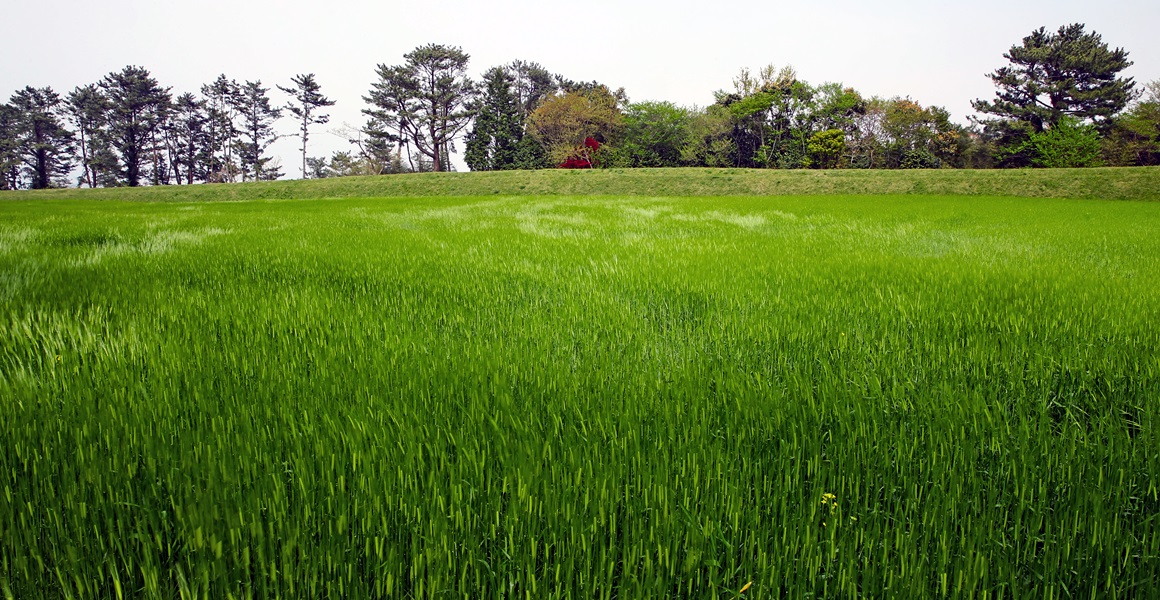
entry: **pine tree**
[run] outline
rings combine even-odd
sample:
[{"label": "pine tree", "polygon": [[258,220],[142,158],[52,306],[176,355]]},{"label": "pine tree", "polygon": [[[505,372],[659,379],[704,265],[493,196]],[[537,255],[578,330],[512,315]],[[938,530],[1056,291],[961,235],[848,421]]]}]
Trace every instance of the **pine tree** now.
[{"label": "pine tree", "polygon": [[151,158],[154,135],[165,119],[167,107],[170,101],[169,89],[161,87],[145,68],[127,65],[122,71],[111,73],[103,79],[100,85],[109,102],[109,132],[113,146],[119,155],[125,183],[130,186],[140,186],[143,164]]},{"label": "pine tree", "polygon": [[1042,27],[1023,39],[1022,45],[1013,46],[1004,56],[1012,64],[1001,68],[989,75],[998,89],[994,101],[976,100],[972,104],[977,111],[1025,124],[1034,132],[1041,132],[1054,126],[1067,116],[1102,125],[1126,107],[1134,95],[1134,82],[1132,78],[1122,78],[1117,75],[1133,63],[1127,59],[1129,53],[1120,47],[1112,51],[1097,32],[1085,33],[1083,23],[1060,27],[1056,33],[1049,33]]},{"label": "pine tree", "polygon": [[406,64],[399,66],[378,65],[379,81],[373,84],[370,94],[364,99],[376,108],[366,113],[399,129],[401,136],[412,142],[425,159],[421,161],[416,170],[423,170],[428,163],[432,171],[446,171],[450,165],[448,158],[455,137],[470,123],[473,116],[471,102],[475,94],[475,84],[465,75],[470,56],[459,48],[431,44],[419,47],[404,56]]},{"label": "pine tree", "polygon": [[402,66],[389,67],[379,64],[377,70],[379,81],[374,83],[368,95],[362,99],[374,108],[361,110],[369,119],[363,130],[369,139],[376,140],[380,143],[398,142],[402,147],[396,152],[396,156],[402,154],[407,157],[408,167],[411,172],[417,172],[411,148],[412,127],[407,110],[407,105],[414,92],[410,89],[413,82],[406,68]]},{"label": "pine tree", "polygon": [[519,60],[515,60],[506,67],[507,72],[513,77],[512,92],[519,108],[521,121],[526,119],[544,100],[557,92],[559,88],[555,77],[546,69],[537,63]]},{"label": "pine tree", "polygon": [[497,67],[489,70],[484,76],[485,91],[479,105],[473,108],[477,111],[473,127],[466,137],[465,160],[469,168],[476,171],[516,169],[517,149],[523,135],[523,123],[518,102],[512,92],[514,79],[504,67]]},{"label": "pine tree", "polygon": [[34,88],[30,86],[16,92],[10,99],[10,106],[17,111],[17,150],[29,174],[30,186],[34,189],[46,189],[56,184],[73,169],[74,135],[63,126],[63,100],[50,87]]},{"label": "pine tree", "polygon": [[202,157],[208,145],[206,127],[209,119],[206,113],[206,102],[189,93],[183,93],[174,101],[169,120],[165,127],[168,153],[177,183],[193,184],[197,180],[204,180],[206,176]]},{"label": "pine tree", "polygon": [[[77,183],[96,188],[102,179],[102,172],[106,166],[101,163],[101,158],[107,159],[111,156],[107,128],[107,114],[109,109],[107,100],[97,85],[91,84],[75,88],[66,99],[65,111],[75,129],[82,173]],[[114,172],[117,168],[115,163],[107,169]]]},{"label": "pine tree", "polygon": [[266,150],[277,138],[273,126],[274,122],[281,117],[281,109],[273,107],[267,94],[270,89],[261,87],[261,81],[246,81],[241,90],[235,109],[240,121],[238,130],[242,133],[236,145],[243,180],[262,180],[275,179],[281,175],[276,169],[271,170],[268,166],[272,158],[264,156]]},{"label": "pine tree", "polygon": [[295,87],[289,88],[278,85],[280,90],[292,96],[293,100],[286,108],[301,122],[300,135],[302,142],[302,169],[303,179],[307,178],[307,147],[309,126],[313,124],[324,124],[328,122],[329,116],[325,114],[315,114],[318,109],[335,105],[334,101],[321,94],[319,85],[315,80],[314,73],[297,75],[291,79]]},{"label": "pine tree", "polygon": [[221,74],[213,83],[202,86],[201,93],[206,103],[206,146],[201,155],[202,166],[207,182],[227,182],[234,181],[238,169],[233,158],[233,151],[238,133],[234,124],[235,108],[241,101],[241,90],[237,82]]},{"label": "pine tree", "polygon": [[19,111],[6,104],[0,104],[0,190],[15,190],[20,188],[21,162],[19,152]]}]

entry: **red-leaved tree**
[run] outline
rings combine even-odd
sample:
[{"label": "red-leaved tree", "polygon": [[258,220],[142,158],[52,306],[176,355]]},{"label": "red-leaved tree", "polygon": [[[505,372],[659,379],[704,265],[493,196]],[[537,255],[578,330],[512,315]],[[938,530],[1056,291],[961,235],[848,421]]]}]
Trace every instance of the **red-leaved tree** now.
[{"label": "red-leaved tree", "polygon": [[600,143],[592,137],[587,137],[582,145],[576,148],[574,152],[564,162],[559,165],[560,168],[572,169],[593,168],[596,159],[596,155],[600,147]]}]

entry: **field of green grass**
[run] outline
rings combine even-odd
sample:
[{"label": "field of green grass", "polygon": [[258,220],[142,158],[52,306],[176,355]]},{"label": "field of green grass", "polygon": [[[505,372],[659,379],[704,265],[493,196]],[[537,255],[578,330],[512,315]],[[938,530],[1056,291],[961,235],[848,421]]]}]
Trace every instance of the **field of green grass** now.
[{"label": "field of green grass", "polygon": [[[323,198],[337,182],[0,195],[0,598],[1150,598],[1160,592],[1160,202],[975,195],[845,195],[707,196],[683,182],[655,183],[684,197],[603,188],[602,195],[457,194],[432,183],[430,197]],[[1115,180],[1066,196],[1155,199],[1158,170],[1091,174]],[[556,178],[587,177],[592,189],[613,174],[523,174],[539,194]],[[203,202],[261,196],[263,189],[311,199]],[[429,178],[480,187],[495,180],[460,175]],[[344,183],[376,189],[402,184],[383,177]],[[1056,172],[1057,181],[1029,191],[1083,187]],[[976,190],[1009,186],[1004,174]]]}]

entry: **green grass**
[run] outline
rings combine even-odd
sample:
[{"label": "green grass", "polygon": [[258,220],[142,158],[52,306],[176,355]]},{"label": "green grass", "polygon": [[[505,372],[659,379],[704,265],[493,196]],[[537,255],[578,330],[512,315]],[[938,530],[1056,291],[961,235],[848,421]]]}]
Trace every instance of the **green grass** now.
[{"label": "green grass", "polygon": [[350,197],[597,195],[662,197],[682,196],[857,195],[938,194],[948,195],[1150,200],[1160,199],[1160,167],[1125,168],[1006,170],[921,170],[899,171],[863,170],[802,171],[698,168],[512,171],[476,173],[437,173],[257,183],[80,190],[73,189],[30,192],[0,192],[0,200],[21,198],[158,201],[200,201],[337,198]]},{"label": "green grass", "polygon": [[[172,191],[174,203],[56,200],[73,192],[20,196],[0,204],[0,598],[733,598],[748,581],[747,598],[1143,598],[1160,596],[1160,285],[1160,203],[945,196],[713,197],[683,198],[536,196],[188,203],[178,201],[214,187],[131,191],[125,198],[152,199]],[[394,185],[385,179],[234,187],[240,194]],[[482,187],[490,178],[430,177]],[[608,174],[560,176],[607,182]]]}]

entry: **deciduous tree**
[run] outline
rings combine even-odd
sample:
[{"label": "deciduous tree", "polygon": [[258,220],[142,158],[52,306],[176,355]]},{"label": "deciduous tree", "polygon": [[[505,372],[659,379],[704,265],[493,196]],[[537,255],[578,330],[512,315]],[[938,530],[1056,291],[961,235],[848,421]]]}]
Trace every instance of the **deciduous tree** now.
[{"label": "deciduous tree", "polygon": [[626,167],[672,167],[681,165],[682,152],[689,136],[689,111],[668,102],[642,102],[629,104],[624,116],[624,129],[621,143],[616,151]]},{"label": "deciduous tree", "polygon": [[1105,141],[1104,153],[1110,164],[1126,166],[1131,165],[1149,166],[1160,165],[1160,79],[1146,84],[1144,97],[1116,119]]},{"label": "deciduous tree", "polygon": [[814,133],[809,140],[808,149],[808,167],[826,169],[838,168],[846,151],[845,132],[840,129],[830,129]]},{"label": "deciduous tree", "polygon": [[1034,166],[1048,168],[1072,168],[1101,166],[1101,143],[1099,135],[1091,123],[1084,123],[1073,117],[1063,117],[1046,131],[1033,133],[1028,141]]},{"label": "deciduous tree", "polygon": [[682,148],[681,159],[683,164],[692,166],[724,167],[736,164],[737,148],[732,136],[733,126],[731,115],[724,107],[715,104],[702,109],[692,109],[688,125],[689,132],[686,143]]},{"label": "deciduous tree", "polygon": [[412,126],[407,112],[407,105],[412,95],[410,88],[412,82],[404,66],[395,66],[389,67],[381,64],[376,68],[380,80],[373,83],[368,95],[362,98],[372,107],[361,111],[369,118],[362,130],[368,140],[375,140],[380,143],[398,142],[403,146],[411,172],[416,170],[412,157],[412,152],[410,147]]},{"label": "deciduous tree", "polygon": [[591,137],[603,144],[615,141],[623,125],[623,115],[619,108],[619,99],[606,86],[597,86],[585,91],[575,91],[554,94],[546,99],[528,118],[528,130],[542,144],[551,162],[557,164],[562,163],[579,147],[583,145],[586,138]]}]

